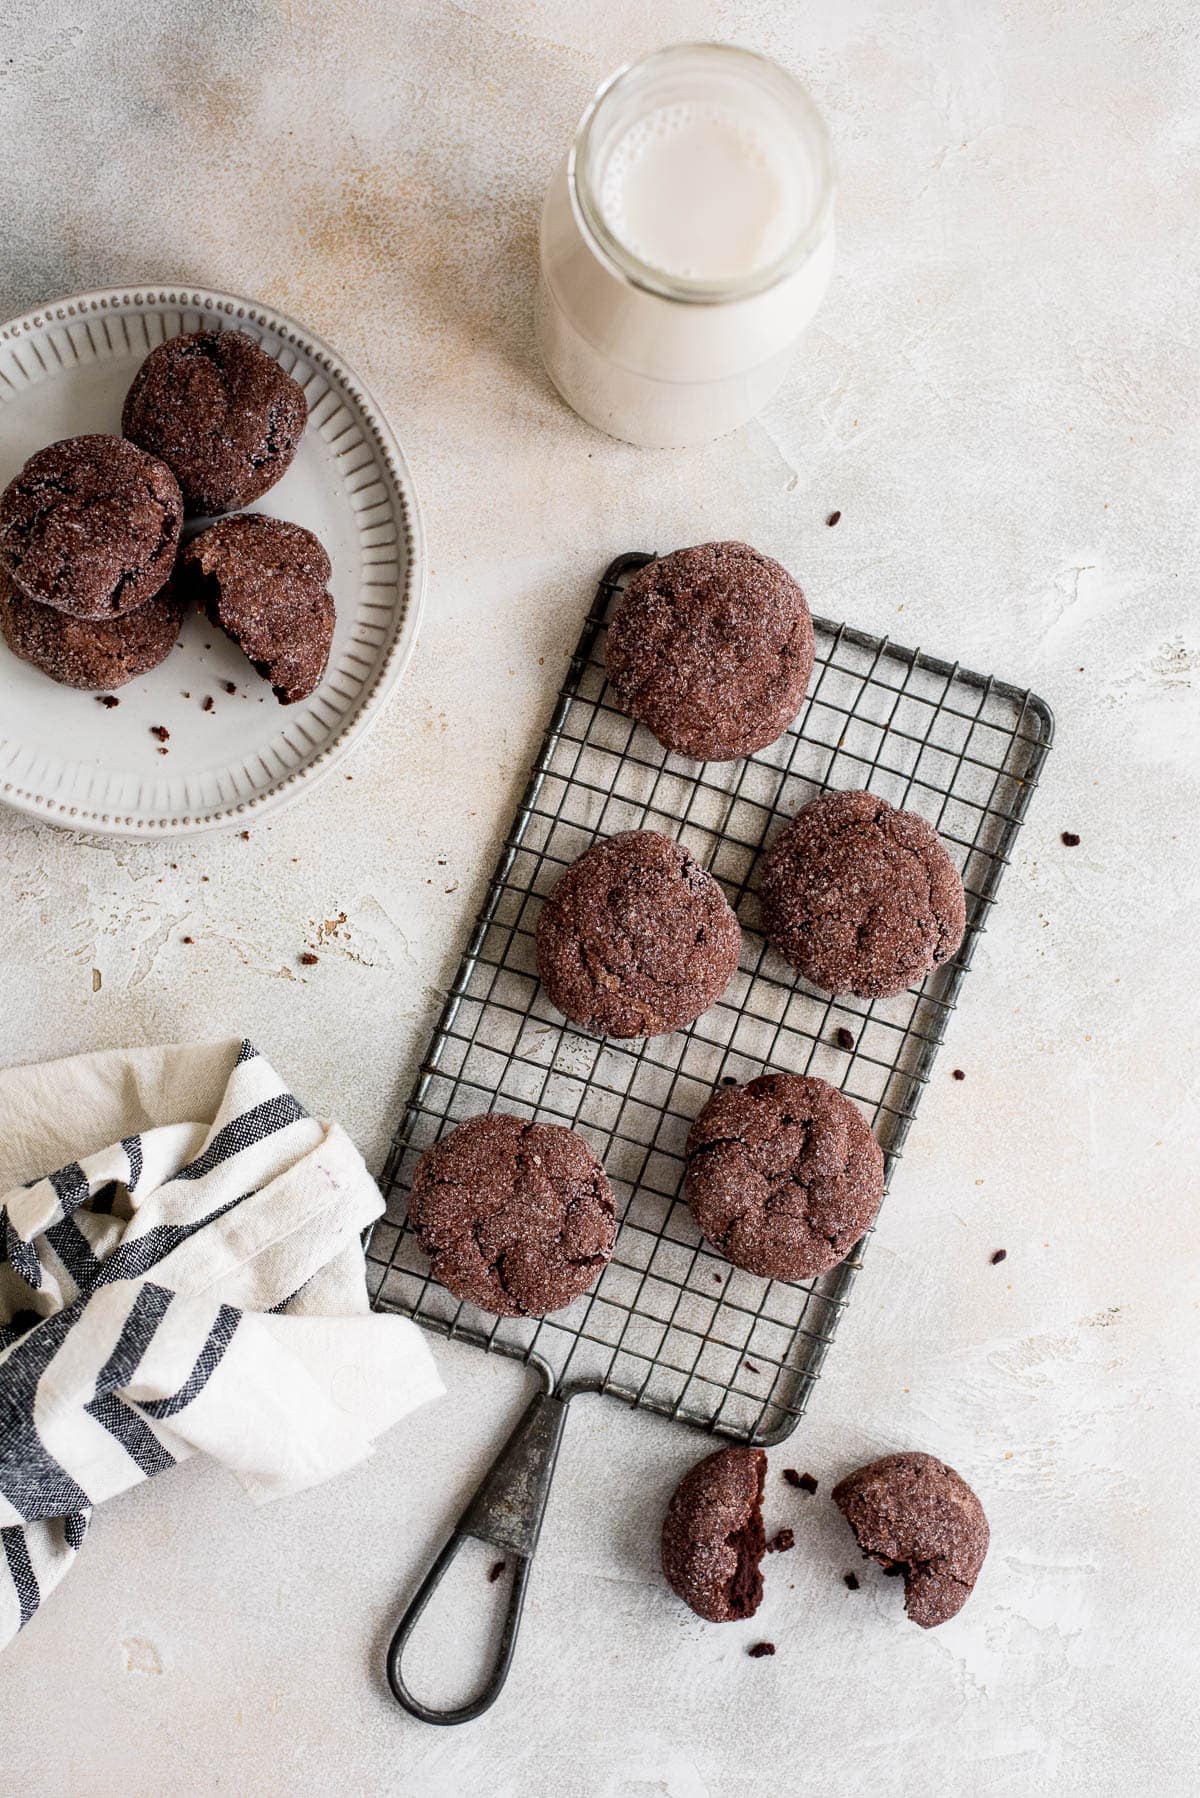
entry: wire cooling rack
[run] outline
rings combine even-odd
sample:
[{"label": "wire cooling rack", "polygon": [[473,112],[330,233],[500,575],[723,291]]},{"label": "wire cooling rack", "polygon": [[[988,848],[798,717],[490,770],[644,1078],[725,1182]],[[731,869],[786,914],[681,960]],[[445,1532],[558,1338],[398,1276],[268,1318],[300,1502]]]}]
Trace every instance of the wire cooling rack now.
[{"label": "wire cooling rack", "polygon": [[[734,1268],[704,1245],[681,1194],[687,1130],[714,1087],[774,1069],[821,1075],[861,1105],[883,1146],[890,1180],[1051,742],[1053,714],[1037,695],[846,626],[815,619],[816,660],[809,698],[795,726],[773,746],[739,763],[698,765],[669,753],[615,705],[605,679],[605,626],[626,576],[652,558],[633,553],[617,559],[604,574],[522,800],[384,1170],[387,1213],[370,1238],[367,1269],[374,1307],[401,1311],[440,1333],[534,1364],[559,1397],[597,1390],[723,1436],[770,1446],[788,1434],[803,1411],[861,1264],[862,1244],[827,1276],[796,1284],[767,1281]],[[887,1000],[831,999],[808,986],[763,940],[754,885],[756,859],[778,826],[821,789],[865,786],[893,804],[921,812],[937,829],[964,876],[969,922],[960,954],[912,991]],[[494,1108],[578,1128],[601,1157],[617,1198],[620,1225],[614,1257],[592,1291],[547,1319],[494,1319],[437,1286],[404,1216],[414,1167],[423,1150],[467,1116]],[[555,1012],[537,982],[533,935],[540,903],[565,869],[597,838],[640,827],[674,836],[719,880],[744,929],[740,969],[725,995],[686,1031],[632,1043],[583,1035]]]}]

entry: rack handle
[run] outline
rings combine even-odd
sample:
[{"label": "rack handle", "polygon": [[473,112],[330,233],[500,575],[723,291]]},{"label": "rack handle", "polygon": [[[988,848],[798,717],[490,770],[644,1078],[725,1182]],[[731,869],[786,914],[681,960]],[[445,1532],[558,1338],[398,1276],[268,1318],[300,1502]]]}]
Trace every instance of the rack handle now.
[{"label": "rack handle", "polygon": [[[386,1669],[391,1692],[406,1711],[424,1723],[450,1725],[470,1721],[488,1710],[503,1689],[513,1658],[531,1564],[537,1544],[563,1432],[568,1401],[547,1389],[534,1396],[435,1560],[401,1618],[387,1650]],[[498,1655],[481,1693],[465,1705],[443,1711],[426,1705],[414,1696],[403,1678],[402,1661],[411,1636],[435,1591],[468,1537],[502,1548],[516,1563]]]}]

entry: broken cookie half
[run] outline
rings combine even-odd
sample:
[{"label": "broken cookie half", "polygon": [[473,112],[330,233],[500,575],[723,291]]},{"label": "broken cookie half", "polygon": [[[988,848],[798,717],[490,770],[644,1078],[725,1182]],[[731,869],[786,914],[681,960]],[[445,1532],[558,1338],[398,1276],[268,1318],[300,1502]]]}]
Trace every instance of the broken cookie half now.
[{"label": "broken cookie half", "polygon": [[911,1451],[889,1455],[853,1471],[835,1487],[831,1496],[851,1526],[863,1554],[886,1569],[904,1576],[906,1615],[923,1628],[935,1627],[956,1615],[970,1595],[989,1547],[989,1525],[978,1497],[954,1469],[930,1455]]},{"label": "broken cookie half", "polygon": [[767,1465],[766,1453],[759,1449],[732,1447],[710,1454],[687,1473],[673,1493],[663,1526],[661,1552],[664,1575],[678,1596],[698,1615],[713,1623],[753,1617],[764,1593],[761,1566],[766,1547],[761,1505]]},{"label": "broken cookie half", "polygon": [[185,600],[196,603],[236,643],[286,706],[308,697],[318,687],[327,665],[335,624],[335,604],[327,588],[331,573],[330,559],[316,536],[297,524],[259,514],[244,514],[223,519],[192,539],[177,564],[176,582]]}]

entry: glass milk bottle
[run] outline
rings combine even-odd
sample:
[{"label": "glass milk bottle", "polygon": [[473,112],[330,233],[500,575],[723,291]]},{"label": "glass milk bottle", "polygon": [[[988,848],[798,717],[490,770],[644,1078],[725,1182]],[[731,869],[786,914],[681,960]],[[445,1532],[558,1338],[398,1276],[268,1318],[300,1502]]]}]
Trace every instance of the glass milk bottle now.
[{"label": "glass milk bottle", "polygon": [[805,90],[782,68],[752,52],[715,43],[669,46],[615,73],[595,95],[546,197],[541,223],[537,334],[546,369],[562,397],[586,420],[612,435],[643,446],[680,448],[715,438],[756,415],[784,379],[798,338],[820,303],[830,276],[834,249],[832,154],[824,123]]}]

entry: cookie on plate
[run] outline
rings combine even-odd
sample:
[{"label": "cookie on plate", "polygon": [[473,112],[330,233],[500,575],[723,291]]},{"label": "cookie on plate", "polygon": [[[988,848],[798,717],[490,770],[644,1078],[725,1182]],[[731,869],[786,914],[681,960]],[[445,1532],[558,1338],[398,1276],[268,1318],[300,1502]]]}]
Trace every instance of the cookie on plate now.
[{"label": "cookie on plate", "polygon": [[498,1316],[540,1316],[561,1309],[593,1285],[612,1254],[616,1236],[613,1195],[602,1165],[583,1136],[569,1129],[497,1112],[473,1117],[434,1144],[420,1159],[412,1183],[408,1216],[437,1280],[455,1296]]},{"label": "cookie on plate", "polygon": [[688,1025],[720,997],[736,971],[740,949],[740,927],[717,882],[678,844],[654,831],[632,831],[608,838],[592,846],[564,873],[541,909],[536,932],[538,972],[552,1003],[570,1020],[599,1035],[627,1038],[660,1035]]},{"label": "cookie on plate", "polygon": [[764,1586],[760,1566],[766,1550],[761,1504],[768,1459],[760,1448],[729,1447],[706,1456],[685,1475],[672,1496],[663,1525],[661,1543],[662,1568],[670,1586],[696,1614],[713,1623],[753,1617],[761,1601]]},{"label": "cookie on plate", "polygon": [[801,588],[780,564],[739,542],[713,542],[674,552],[647,565],[630,579],[608,629],[606,649],[608,676],[620,704],[667,748],[697,761],[727,761],[748,755],[774,742],[795,718],[804,698],[813,668],[814,640],[810,613]]},{"label": "cookie on plate", "polygon": [[0,565],[24,596],[81,619],[112,619],[125,615],[159,592],[171,574],[184,510],[179,486],[169,468],[135,445],[116,436],[90,435],[57,441],[33,455],[0,496]]},{"label": "cookie on plate", "polygon": [[883,1196],[883,1153],[855,1103],[820,1078],[770,1072],[741,1086],[718,1089],[696,1117],[687,1141],[684,1193],[698,1227],[712,1246],[738,1267],[766,1278],[795,1281],[820,1275],[841,1261],[873,1221]]},{"label": "cookie on plate", "polygon": [[58,683],[85,690],[105,691],[117,688],[156,667],[165,659],[179,637],[183,608],[170,585],[135,610],[115,618],[81,619],[24,597],[6,577],[0,575],[0,631],[12,652],[35,666]]},{"label": "cookie on plate", "polygon": [[831,1495],[852,1529],[864,1555],[887,1569],[904,1573],[905,1613],[923,1628],[935,1627],[956,1615],[971,1594],[989,1546],[989,1525],[978,1497],[954,1469],[926,1453],[908,1451],[885,1456],[851,1473],[836,1486]]},{"label": "cookie on plate", "polygon": [[896,809],[866,790],[824,793],[806,806],[783,828],[765,855],[759,884],[764,932],[771,943],[814,985],[829,993],[881,997],[903,991],[954,955],[962,941],[967,917],[962,879],[933,828],[917,814]]},{"label": "cookie on plate", "polygon": [[299,525],[259,514],[247,514],[219,521],[193,539],[180,557],[176,579],[184,599],[197,603],[240,647],[260,675],[269,680],[282,704],[292,704],[310,695],[321,681],[327,663],[335,624],[335,606],[326,584],[331,576],[331,561],[317,538]]},{"label": "cookie on plate", "polygon": [[165,462],[176,473],[189,513],[209,515],[240,509],[269,490],[289,467],[307,423],[308,409],[304,391],[252,337],[237,330],[210,330],[178,335],[155,348],[143,362],[128,392],[121,420],[125,436]]}]

